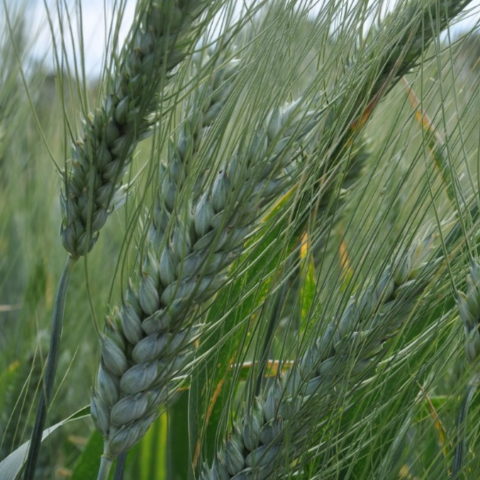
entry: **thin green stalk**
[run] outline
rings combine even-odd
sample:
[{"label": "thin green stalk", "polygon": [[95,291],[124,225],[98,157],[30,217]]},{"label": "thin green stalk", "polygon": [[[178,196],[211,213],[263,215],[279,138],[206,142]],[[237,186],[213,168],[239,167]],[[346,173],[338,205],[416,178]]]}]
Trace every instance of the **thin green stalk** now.
[{"label": "thin green stalk", "polygon": [[466,432],[468,412],[470,405],[477,388],[478,384],[477,382],[472,382],[467,387],[457,418],[457,440],[452,469],[451,478],[454,480],[459,479],[466,449]]},{"label": "thin green stalk", "polygon": [[104,455],[101,456],[101,461],[99,470],[97,480],[107,480],[112,466],[113,460]]},{"label": "thin green stalk", "polygon": [[114,476],[114,480],[122,480],[123,478],[124,471],[128,452],[123,452],[125,453],[120,454],[117,460]]},{"label": "thin green stalk", "polygon": [[69,255],[65,264],[56,294],[52,323],[52,329],[49,353],[47,361],[44,381],[34,427],[32,435],[25,468],[24,480],[32,480],[34,477],[35,467],[38,457],[46,418],[47,410],[49,406],[57,367],[60,349],[60,344],[67,291],[69,282],[76,260]]}]

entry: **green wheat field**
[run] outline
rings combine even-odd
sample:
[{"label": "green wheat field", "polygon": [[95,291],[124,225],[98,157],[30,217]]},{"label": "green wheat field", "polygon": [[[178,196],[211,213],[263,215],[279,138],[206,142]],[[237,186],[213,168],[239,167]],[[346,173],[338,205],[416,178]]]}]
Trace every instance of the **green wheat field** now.
[{"label": "green wheat field", "polygon": [[[255,480],[480,479],[480,156],[480,5],[470,0],[249,0],[104,0],[103,64],[92,71],[81,1],[2,0],[0,18],[0,480]],[[49,38],[49,47],[39,54],[36,38]]]}]

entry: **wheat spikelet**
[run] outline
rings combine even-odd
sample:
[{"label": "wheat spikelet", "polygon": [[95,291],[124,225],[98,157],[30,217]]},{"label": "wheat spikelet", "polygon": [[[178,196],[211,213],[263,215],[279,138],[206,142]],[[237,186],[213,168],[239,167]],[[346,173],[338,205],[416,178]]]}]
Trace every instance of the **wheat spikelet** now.
[{"label": "wheat spikelet", "polygon": [[150,1],[137,24],[133,27],[130,40],[124,48],[109,80],[103,105],[84,122],[82,138],[72,146],[72,169],[64,174],[65,185],[61,197],[63,220],[61,234],[63,245],[72,257],[76,258],[89,252],[97,240],[99,231],[105,223],[110,213],[124,201],[127,187],[121,185],[122,178],[129,166],[132,154],[139,141],[148,135],[154,121],[159,101],[156,95],[167,72],[171,72],[184,58],[199,36],[200,29],[194,27],[194,22],[208,5],[214,3],[209,0],[190,0],[182,2],[170,0],[159,2]]},{"label": "wheat spikelet", "polygon": [[[287,452],[292,453],[304,434],[295,424],[303,425],[301,418],[303,405],[308,401],[320,405],[323,400],[334,392],[334,387],[340,379],[351,384],[375,366],[386,339],[395,334],[405,319],[405,308],[410,308],[415,295],[422,291],[425,281],[416,279],[424,257],[430,249],[431,237],[417,244],[398,261],[394,268],[387,268],[378,281],[373,283],[359,295],[353,296],[338,319],[327,326],[324,332],[296,363],[290,372],[265,389],[255,401],[254,407],[245,414],[238,424],[234,425],[222,447],[218,450],[212,467],[205,466],[200,476],[200,480],[263,480],[270,477],[279,464],[278,459]],[[288,448],[284,442],[287,432],[294,434],[288,438]],[[392,315],[387,314],[399,306],[401,310]]]}]

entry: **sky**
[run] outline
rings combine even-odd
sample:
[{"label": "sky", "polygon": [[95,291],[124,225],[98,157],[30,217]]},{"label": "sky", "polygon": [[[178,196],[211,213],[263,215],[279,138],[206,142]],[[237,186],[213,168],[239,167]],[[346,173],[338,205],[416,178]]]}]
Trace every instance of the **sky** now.
[{"label": "sky", "polygon": [[[109,23],[108,19],[112,19],[112,0],[80,0],[82,11],[84,48],[85,52],[85,68],[88,76],[96,76],[101,70],[107,27]],[[48,24],[44,0],[32,0],[31,7],[34,24],[30,31],[30,39],[35,57],[39,58],[44,57],[49,65],[53,63],[51,34]],[[50,6],[53,18],[57,16],[56,3],[66,3],[71,7],[70,12],[73,28],[73,36],[77,38],[75,42],[78,46],[78,17],[73,7],[79,0],[63,0],[59,2],[55,0],[46,0],[46,4]],[[471,29],[480,20],[480,0],[476,0],[471,4],[475,9],[475,14],[456,25],[453,30],[454,34],[459,31]],[[120,30],[120,38],[123,39],[126,35],[133,17],[136,0],[123,0],[125,4],[125,12]],[[74,59],[75,50],[72,46],[72,42],[68,42],[66,48],[70,62]],[[60,38],[57,24],[55,37]],[[238,0],[239,8],[246,0]],[[0,10],[0,15],[4,14]]]}]

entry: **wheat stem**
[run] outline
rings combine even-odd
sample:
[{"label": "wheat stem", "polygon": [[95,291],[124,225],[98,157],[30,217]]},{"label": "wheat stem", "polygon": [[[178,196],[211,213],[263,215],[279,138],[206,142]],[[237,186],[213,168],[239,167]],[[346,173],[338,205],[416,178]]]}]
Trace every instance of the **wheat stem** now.
[{"label": "wheat stem", "polygon": [[58,287],[55,300],[52,323],[52,328],[49,352],[46,365],[45,376],[41,391],[40,401],[37,409],[37,413],[29,447],[24,476],[24,480],[29,480],[33,479],[35,471],[35,467],[39,454],[41,441],[47,413],[50,403],[58,361],[60,349],[60,344],[67,291],[68,291],[68,286],[76,260],[69,255],[65,264]]},{"label": "wheat stem", "polygon": [[114,479],[112,480],[122,480],[126,463],[127,456],[128,452],[124,452],[118,456],[117,460],[114,475]]},{"label": "wheat stem", "polygon": [[100,466],[97,478],[97,480],[108,480],[109,475],[113,462],[113,460],[104,455],[101,456]]}]

